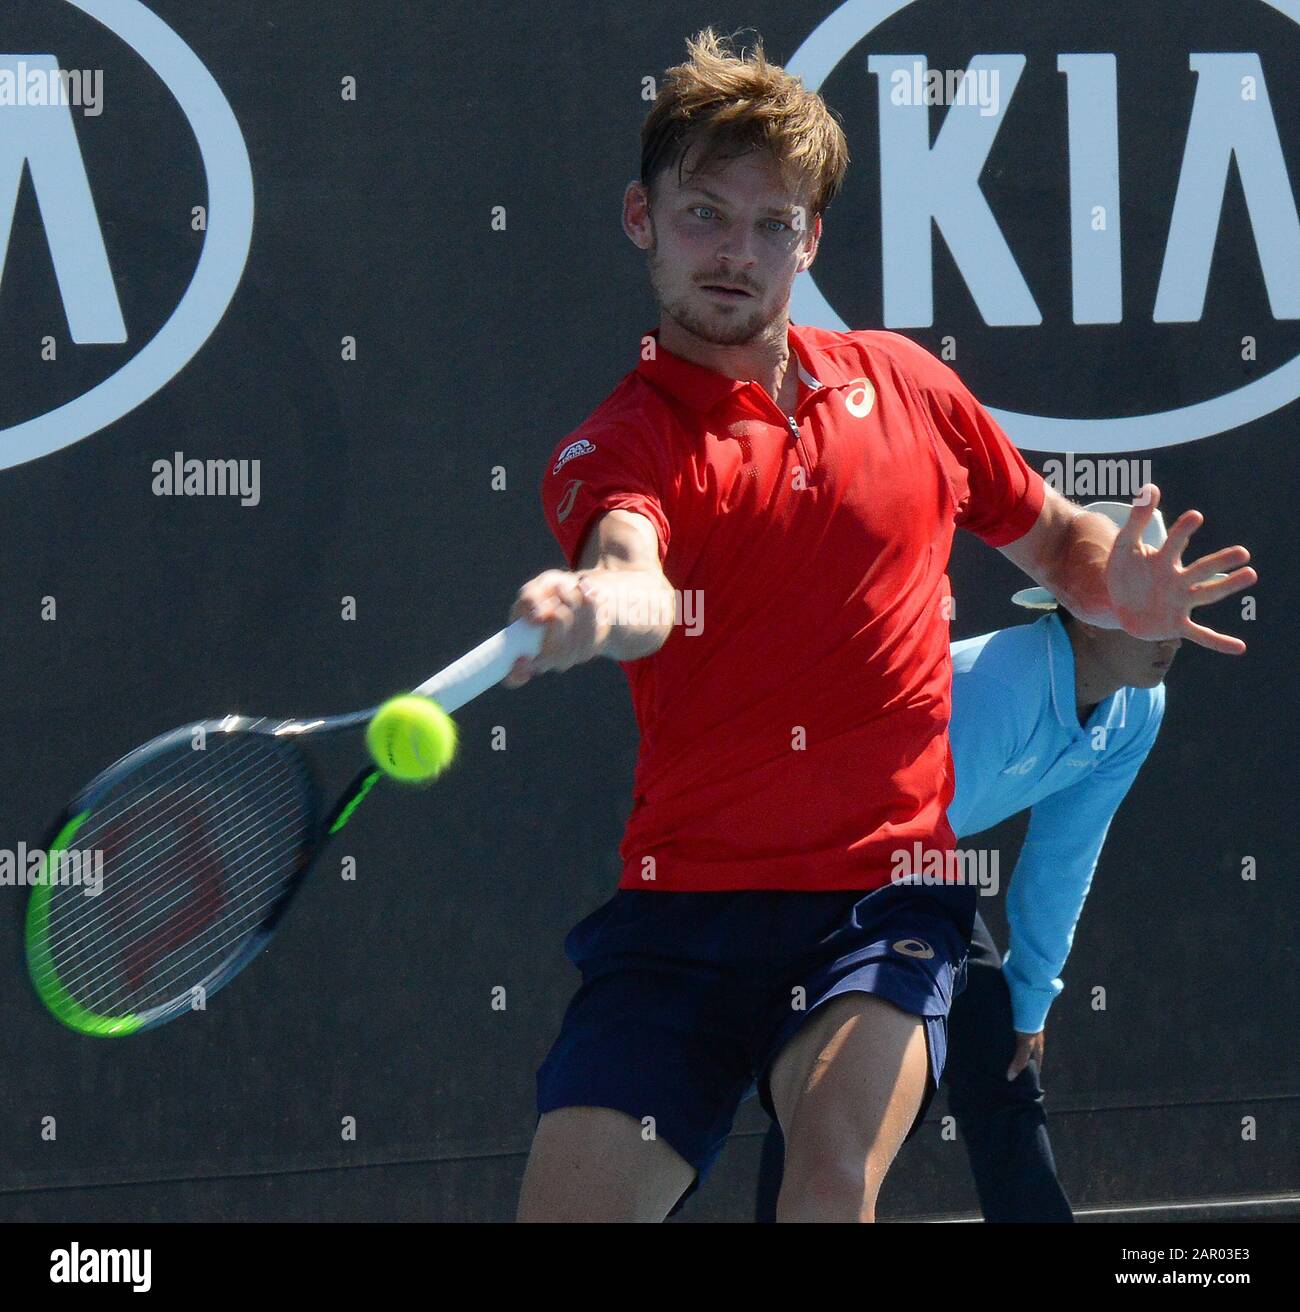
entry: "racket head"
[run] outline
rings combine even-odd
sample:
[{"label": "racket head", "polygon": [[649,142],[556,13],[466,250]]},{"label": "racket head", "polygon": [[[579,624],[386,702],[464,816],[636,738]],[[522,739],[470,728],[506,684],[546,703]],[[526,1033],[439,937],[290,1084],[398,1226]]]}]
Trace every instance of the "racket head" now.
[{"label": "racket head", "polygon": [[140,1032],[187,1013],[239,973],[261,950],[308,869],[323,836],[319,787],[299,742],[262,720],[229,717],[180,727],[138,748],[96,777],[64,810],[46,846],[48,876],[31,890],[25,925],[26,961],[35,991],[58,1021],[81,1034],[116,1038]]}]

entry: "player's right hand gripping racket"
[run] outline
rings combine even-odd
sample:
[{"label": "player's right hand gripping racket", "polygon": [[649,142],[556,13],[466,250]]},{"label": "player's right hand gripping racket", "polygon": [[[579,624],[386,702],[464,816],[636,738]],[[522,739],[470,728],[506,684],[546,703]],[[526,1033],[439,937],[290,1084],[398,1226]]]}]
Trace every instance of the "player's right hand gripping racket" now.
[{"label": "player's right hand gripping racket", "polygon": [[[382,774],[371,765],[360,771],[331,808],[326,809],[306,748],[322,735],[354,734],[360,746],[376,707],[354,713],[311,720],[276,720],[233,715],[182,726],[135,749],[95,778],[64,809],[47,847],[47,878],[32,889],[26,917],[26,958],[37,993],[58,1021],[88,1036],[122,1036],[153,1028],[193,1010],[243,969],[268,942],[288,904],[330,836],[339,831]],[[517,658],[537,654],[544,629],[518,620],[413,690],[451,713],[504,678]],[[102,859],[98,894],[88,891],[95,881],[55,881],[57,869],[91,871],[96,852]]]}]

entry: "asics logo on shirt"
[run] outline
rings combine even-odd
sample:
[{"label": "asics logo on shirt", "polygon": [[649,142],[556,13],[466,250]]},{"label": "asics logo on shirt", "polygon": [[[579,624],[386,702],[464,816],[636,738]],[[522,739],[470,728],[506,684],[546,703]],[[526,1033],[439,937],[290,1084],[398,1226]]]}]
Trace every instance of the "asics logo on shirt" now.
[{"label": "asics logo on shirt", "polygon": [[583,485],[581,480],[571,480],[566,486],[565,492],[556,510],[556,517],[558,522],[564,522],[572,511],[578,490]]},{"label": "asics logo on shirt", "polygon": [[845,394],[845,405],[850,415],[856,418],[865,418],[873,409],[876,397],[876,391],[869,378],[854,379],[851,389]]},{"label": "asics logo on shirt", "polygon": [[567,446],[560,454],[552,470],[552,474],[558,474],[565,464],[571,460],[594,452],[596,448],[592,442],[582,439]]},{"label": "asics logo on shirt", "polygon": [[1022,776],[1030,772],[1037,763],[1038,757],[1033,755],[1011,765],[1000,771],[1004,775],[1015,775]]}]

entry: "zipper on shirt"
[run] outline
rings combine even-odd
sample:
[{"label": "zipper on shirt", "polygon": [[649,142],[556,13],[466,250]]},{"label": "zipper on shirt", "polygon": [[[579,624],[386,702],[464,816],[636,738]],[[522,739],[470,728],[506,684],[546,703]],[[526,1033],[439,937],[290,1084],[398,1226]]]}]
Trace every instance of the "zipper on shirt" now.
[{"label": "zipper on shirt", "polygon": [[785,416],[786,423],[795,440],[803,467],[810,480],[813,473],[813,467],[807,453],[799,427],[796,420],[793,416]]},{"label": "zipper on shirt", "polygon": [[783,410],[765,389],[761,389],[764,397],[779,414],[795,442],[800,461],[810,482],[813,476],[814,468],[803,439],[798,423],[794,416],[785,414]]}]

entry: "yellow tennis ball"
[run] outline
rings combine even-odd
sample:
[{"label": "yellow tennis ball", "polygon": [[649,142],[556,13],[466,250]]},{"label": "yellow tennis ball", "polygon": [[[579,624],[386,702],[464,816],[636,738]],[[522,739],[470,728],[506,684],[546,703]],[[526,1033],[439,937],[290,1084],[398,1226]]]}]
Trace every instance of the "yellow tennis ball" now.
[{"label": "yellow tennis ball", "polygon": [[392,698],[380,707],[367,728],[366,741],[373,760],[390,777],[405,782],[430,781],[450,765],[455,753],[457,742],[456,726],[450,716],[432,700],[418,695],[409,694]]}]

